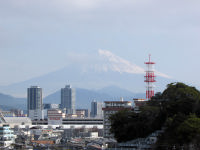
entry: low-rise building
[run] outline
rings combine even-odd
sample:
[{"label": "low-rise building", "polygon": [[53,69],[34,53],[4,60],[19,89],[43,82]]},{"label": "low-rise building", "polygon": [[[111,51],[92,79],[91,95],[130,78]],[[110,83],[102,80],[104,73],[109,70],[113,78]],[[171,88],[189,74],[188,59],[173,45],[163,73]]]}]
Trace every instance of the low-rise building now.
[{"label": "low-rise building", "polygon": [[2,111],[2,115],[5,117],[15,117],[15,114],[13,112],[9,111]]},{"label": "low-rise building", "polygon": [[28,125],[28,126],[32,125],[32,122],[30,118],[28,117],[4,117],[5,122],[4,125],[6,123],[7,125],[8,123],[11,128],[14,128],[14,126],[24,125],[24,126]]},{"label": "low-rise building", "polygon": [[146,105],[146,104],[148,101],[148,99],[140,99],[142,98],[138,99],[139,98],[135,99],[137,98],[133,99],[134,101],[134,112],[136,113],[140,113],[140,109],[138,109],[142,106]]},{"label": "low-rise building", "polygon": [[60,105],[59,104],[55,104],[45,103],[44,105],[43,103],[44,117],[46,120],[47,118],[47,111],[50,109],[59,109]]},{"label": "low-rise building", "polygon": [[80,115],[83,116],[85,118],[90,117],[90,113],[88,109],[76,109],[76,113],[78,117]]},{"label": "low-rise building", "polygon": [[105,107],[103,108],[104,116],[104,137],[107,138],[113,138],[113,136],[110,132],[110,130],[111,124],[109,119],[110,115],[111,115],[121,110],[126,109],[130,109],[130,110],[132,109],[132,105],[131,101],[126,101],[120,100],[122,101],[105,101],[104,104],[105,102]]},{"label": "low-rise building", "polygon": [[102,125],[103,123],[103,119],[93,118],[66,118],[64,119],[63,120],[63,125]]},{"label": "low-rise building", "polygon": [[58,125],[62,125],[62,119],[66,117],[66,114],[61,111],[63,110],[57,109],[49,109],[47,113],[48,117],[48,123],[49,125],[53,125],[57,124]]},{"label": "low-rise building", "polygon": [[5,148],[9,146],[14,143],[15,143],[15,136],[13,132],[13,130],[11,130],[9,125],[5,124],[1,127],[0,128],[0,146]]}]

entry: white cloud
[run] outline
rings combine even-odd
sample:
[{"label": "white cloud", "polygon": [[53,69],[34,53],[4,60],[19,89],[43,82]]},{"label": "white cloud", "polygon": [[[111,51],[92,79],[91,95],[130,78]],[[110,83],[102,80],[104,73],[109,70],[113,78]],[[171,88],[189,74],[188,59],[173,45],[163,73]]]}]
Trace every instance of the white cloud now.
[{"label": "white cloud", "polygon": [[[101,50],[101,49],[98,51],[100,56],[106,57],[110,63],[110,67],[109,68],[114,71],[120,72],[121,73],[126,72],[124,73],[139,74],[143,74],[145,73],[145,69],[136,65],[137,64],[134,64],[118,56],[117,56],[111,52],[107,50]],[[170,78],[169,76],[163,73],[156,71],[155,70],[155,74],[162,77],[169,78]]]},{"label": "white cloud", "polygon": [[104,57],[108,58],[108,59],[111,64],[111,66],[110,70],[111,69],[114,71],[121,72],[121,73],[125,72],[128,73],[139,74],[144,73],[144,69],[134,64],[132,64],[128,61],[124,59],[123,59],[120,57],[115,55],[109,51],[105,50],[100,50],[98,51],[100,55],[100,56],[104,56]]},{"label": "white cloud", "polygon": [[167,78],[171,78],[171,77],[167,75],[156,70],[155,71],[155,75]]}]

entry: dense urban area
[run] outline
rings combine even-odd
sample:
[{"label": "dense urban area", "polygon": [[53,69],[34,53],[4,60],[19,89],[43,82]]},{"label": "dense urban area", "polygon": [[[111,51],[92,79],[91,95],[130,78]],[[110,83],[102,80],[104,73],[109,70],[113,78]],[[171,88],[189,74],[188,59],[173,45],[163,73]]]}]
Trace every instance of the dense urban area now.
[{"label": "dense urban area", "polygon": [[42,90],[39,86],[31,86],[28,90],[28,116],[21,110],[14,109],[9,111],[1,111],[0,116],[1,121],[0,134],[0,139],[1,149],[81,149],[96,150],[105,149],[109,150],[120,149],[171,149],[199,149],[200,119],[200,93],[195,87],[191,87],[182,83],[172,83],[167,86],[163,93],[156,93],[150,100],[142,99],[134,99],[133,102],[129,101],[124,101],[122,97],[120,101],[104,101],[104,103],[93,101],[91,103],[91,112],[87,109],[79,109],[73,110],[73,107],[65,107],[62,109],[65,102],[63,99],[67,97],[71,102],[71,106],[73,106],[73,97],[75,90],[68,85],[64,88],[61,89],[61,106],[56,104],[42,104],[42,100],[41,96]]},{"label": "dense urban area", "polygon": [[38,86],[32,86],[27,89],[27,114],[18,109],[12,109],[9,111],[0,111],[0,143],[1,149],[76,149],[99,150],[103,149],[108,150],[149,149],[199,149],[200,121],[200,92],[194,87],[189,86],[179,82],[168,84],[166,89],[161,93],[159,92],[154,95],[154,91],[153,84],[155,76],[152,68],[153,62],[150,62],[150,56],[147,64],[147,69],[145,77],[145,81],[147,84],[146,95],[146,99],[141,99],[135,98],[131,101],[125,101],[122,96],[120,100],[99,102],[94,100],[91,103],[91,111],[88,109],[76,109],[75,105],[76,99],[76,90],[69,85],[67,85],[60,90],[61,94],[60,100],[60,104],[43,104],[42,89]]}]

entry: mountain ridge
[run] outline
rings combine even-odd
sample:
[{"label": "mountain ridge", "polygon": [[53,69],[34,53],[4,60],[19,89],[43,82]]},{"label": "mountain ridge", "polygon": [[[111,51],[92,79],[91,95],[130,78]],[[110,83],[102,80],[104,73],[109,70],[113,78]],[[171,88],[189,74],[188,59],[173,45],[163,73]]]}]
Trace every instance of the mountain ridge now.
[{"label": "mountain ridge", "polygon": [[[52,72],[24,81],[16,83],[6,86],[0,86],[0,92],[7,93],[19,97],[25,97],[26,91],[27,88],[33,85],[37,85],[43,88],[43,93],[45,97],[52,93],[63,87],[67,84],[69,84],[75,87],[87,89],[100,89],[104,87],[113,85],[130,91],[136,93],[142,93],[145,89],[144,77],[145,71],[143,68],[136,65],[120,57],[115,55],[109,51],[103,50],[99,50],[99,55],[92,57],[87,57],[80,60],[74,60],[67,62],[68,65],[62,68]],[[157,78],[156,78],[158,82],[155,91],[161,91],[165,89],[166,85],[175,81],[171,79],[166,75],[157,71],[156,72]]]},{"label": "mountain ridge", "polygon": [[[101,102],[109,100],[109,101],[120,100],[120,97],[124,97],[124,100],[127,100],[132,101],[133,98],[137,98],[137,97],[137,95],[141,95],[138,98],[143,98],[145,97],[145,93],[133,93],[125,89],[120,88],[115,86],[110,86],[97,90],[92,90],[80,88],[75,88],[76,90],[76,108],[90,108],[90,105],[93,100],[97,100],[97,101]],[[16,108],[26,110],[27,104],[27,99],[25,98],[17,98],[10,95],[8,95],[0,93],[0,100],[2,107],[6,108]],[[43,98],[43,103],[53,103],[60,104],[60,90],[58,90]],[[109,92],[112,91],[112,93]],[[1,109],[1,105],[0,107]]]}]

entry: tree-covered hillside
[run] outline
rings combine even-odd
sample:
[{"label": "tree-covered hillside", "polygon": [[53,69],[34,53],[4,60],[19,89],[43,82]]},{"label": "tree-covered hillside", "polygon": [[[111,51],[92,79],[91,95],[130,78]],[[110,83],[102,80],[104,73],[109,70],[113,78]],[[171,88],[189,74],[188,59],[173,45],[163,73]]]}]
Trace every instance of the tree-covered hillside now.
[{"label": "tree-covered hillside", "polygon": [[199,143],[200,141],[200,92],[194,87],[189,86],[182,83],[172,83],[167,86],[166,90],[162,93],[158,93],[144,106],[140,108],[141,112],[136,114],[134,111],[121,111],[115,114],[110,117],[111,123],[111,132],[114,133],[116,139],[120,142],[127,141],[142,137],[145,137],[156,130],[160,130],[163,126],[165,129],[164,133],[160,136],[156,145],[157,149],[169,148],[175,145],[177,147],[183,147],[195,146],[198,150],[200,147]]}]

